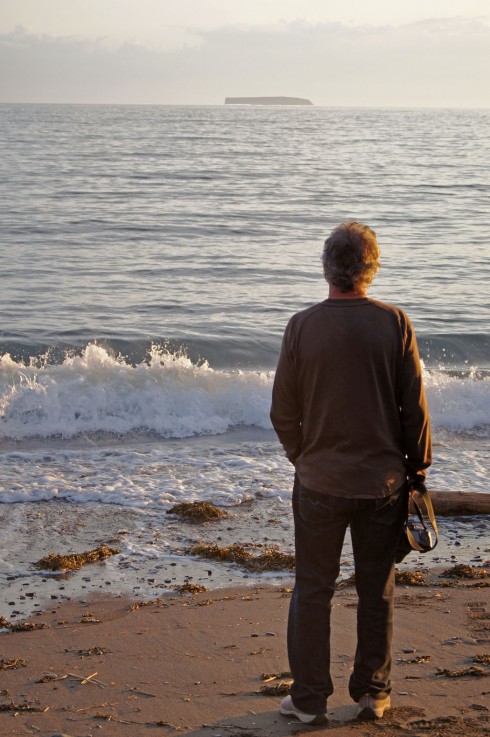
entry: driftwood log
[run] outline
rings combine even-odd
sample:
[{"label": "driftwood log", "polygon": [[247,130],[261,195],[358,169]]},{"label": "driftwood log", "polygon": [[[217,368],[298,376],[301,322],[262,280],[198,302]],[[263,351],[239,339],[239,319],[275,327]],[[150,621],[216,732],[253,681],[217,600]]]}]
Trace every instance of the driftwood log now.
[{"label": "driftwood log", "polygon": [[490,514],[490,493],[462,492],[464,491],[454,492],[436,491],[430,490],[430,494],[436,517],[441,516],[470,515],[481,515]]}]

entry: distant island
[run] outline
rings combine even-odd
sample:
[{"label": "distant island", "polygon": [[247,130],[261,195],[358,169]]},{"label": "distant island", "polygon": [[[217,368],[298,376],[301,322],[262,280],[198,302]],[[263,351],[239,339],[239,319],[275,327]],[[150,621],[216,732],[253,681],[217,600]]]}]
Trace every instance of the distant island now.
[{"label": "distant island", "polygon": [[225,97],[225,104],[256,105],[298,105],[302,106],[314,104],[308,99],[292,97],[282,97]]}]

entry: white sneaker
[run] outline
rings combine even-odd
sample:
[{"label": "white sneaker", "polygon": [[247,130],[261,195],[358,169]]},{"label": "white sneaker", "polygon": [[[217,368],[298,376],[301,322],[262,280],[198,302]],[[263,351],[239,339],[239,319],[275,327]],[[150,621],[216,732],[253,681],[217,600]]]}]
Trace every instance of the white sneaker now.
[{"label": "white sneaker", "polygon": [[365,720],[375,720],[383,717],[385,710],[390,708],[390,697],[388,696],[384,698],[378,699],[369,694],[364,694],[360,699],[358,703],[358,709],[357,718]]},{"label": "white sneaker", "polygon": [[303,723],[317,725],[322,724],[326,724],[327,722],[326,714],[308,714],[301,711],[294,706],[291,696],[286,696],[281,702],[279,712],[281,715],[288,716],[294,716]]}]

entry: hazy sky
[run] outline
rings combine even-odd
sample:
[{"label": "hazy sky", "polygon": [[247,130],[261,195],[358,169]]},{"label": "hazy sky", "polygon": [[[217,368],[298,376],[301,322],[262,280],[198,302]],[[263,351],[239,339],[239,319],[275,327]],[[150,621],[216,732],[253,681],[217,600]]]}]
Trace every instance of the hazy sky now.
[{"label": "hazy sky", "polygon": [[0,102],[96,102],[191,104],[221,104],[226,96],[285,95],[308,97],[317,105],[490,107],[490,0],[241,0],[0,0]]}]

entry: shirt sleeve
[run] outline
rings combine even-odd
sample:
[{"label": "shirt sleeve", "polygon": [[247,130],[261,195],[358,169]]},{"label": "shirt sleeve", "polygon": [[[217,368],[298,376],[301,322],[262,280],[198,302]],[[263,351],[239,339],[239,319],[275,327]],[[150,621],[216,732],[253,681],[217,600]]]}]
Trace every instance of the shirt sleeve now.
[{"label": "shirt sleeve", "polygon": [[301,411],[293,347],[293,324],[290,320],[284,335],[273,386],[271,411],[270,416],[274,428],[290,462],[294,463],[300,452],[301,444]]},{"label": "shirt sleeve", "polygon": [[432,449],[430,419],[427,401],[424,386],[418,348],[415,333],[408,317],[404,359],[402,370],[400,398],[400,415],[403,432],[407,471],[408,475],[414,479],[425,480],[426,470],[432,463]]}]

